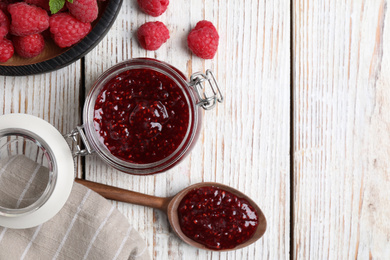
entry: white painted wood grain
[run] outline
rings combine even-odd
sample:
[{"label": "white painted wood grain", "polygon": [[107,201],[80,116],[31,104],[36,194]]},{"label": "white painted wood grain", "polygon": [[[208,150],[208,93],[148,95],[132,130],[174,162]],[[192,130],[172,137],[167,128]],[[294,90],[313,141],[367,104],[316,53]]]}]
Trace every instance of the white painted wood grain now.
[{"label": "white painted wood grain", "polygon": [[[239,189],[251,196],[261,207],[269,221],[268,229],[263,239],[248,248],[228,253],[214,253],[196,250],[179,241],[169,228],[166,218],[162,213],[142,207],[119,203],[115,203],[147,241],[150,253],[156,259],[285,259],[289,257],[289,213],[289,163],[290,37],[290,1],[215,1],[184,1],[172,3],[165,14],[157,18],[144,15],[138,10],[135,0],[125,1],[118,19],[106,37],[85,59],[86,90],[90,88],[94,80],[105,70],[118,62],[134,57],[152,57],[171,63],[188,75],[209,68],[214,70],[225,94],[225,102],[215,110],[205,113],[205,122],[199,142],[188,158],[176,168],[156,176],[138,177],[115,171],[93,156],[86,159],[86,175],[89,179],[159,196],[170,196],[192,183],[203,181],[218,181]],[[390,65],[388,46],[390,41],[388,1],[384,0],[342,0],[312,1],[297,0],[293,2],[294,126],[294,212],[293,258],[298,259],[390,259],[389,201],[390,107],[389,69]],[[0,77],[0,106],[2,114],[21,112],[35,115],[48,121],[65,134],[80,122],[80,61],[69,66],[53,73],[26,77]],[[191,55],[185,44],[185,38],[191,28],[201,19],[211,20],[216,26],[221,37],[218,54],[212,61],[204,61]],[[170,28],[171,38],[158,52],[147,52],[140,48],[133,34],[143,22],[161,20]]]},{"label": "white painted wood grain", "polygon": [[388,1],[336,0],[315,2],[294,0],[293,10],[294,24],[294,148],[294,259],[390,259],[390,253],[390,176],[390,139],[389,135],[390,125],[390,58],[389,54],[390,32],[390,22]]},{"label": "white painted wood grain", "polygon": [[[140,12],[135,1],[123,1],[122,9],[113,27],[105,38],[85,59],[86,88],[89,89],[98,76],[105,70],[117,63],[135,57],[151,57],[167,62],[180,69],[188,76],[195,72],[211,68],[216,74],[225,96],[225,101],[214,110],[203,114],[205,120],[199,141],[187,159],[170,171],[154,176],[134,176],[116,171],[106,165],[95,156],[86,158],[86,175],[87,179],[159,196],[171,196],[191,184],[203,181],[216,181],[230,185],[248,194],[260,205],[269,221],[268,229],[264,237],[256,243],[244,249],[227,253],[214,253],[195,249],[183,243],[173,234],[163,213],[143,207],[114,202],[146,240],[151,255],[157,259],[289,259],[290,193],[290,163],[289,158],[290,132],[290,1],[259,1],[255,0],[237,1],[233,0],[223,1],[172,1],[166,13],[156,19]],[[186,47],[186,36],[199,20],[212,20],[220,34],[220,45],[216,57],[212,60],[203,60],[192,55]],[[138,27],[147,21],[162,21],[169,27],[171,39],[155,52],[149,52],[140,48],[134,35]]]}]

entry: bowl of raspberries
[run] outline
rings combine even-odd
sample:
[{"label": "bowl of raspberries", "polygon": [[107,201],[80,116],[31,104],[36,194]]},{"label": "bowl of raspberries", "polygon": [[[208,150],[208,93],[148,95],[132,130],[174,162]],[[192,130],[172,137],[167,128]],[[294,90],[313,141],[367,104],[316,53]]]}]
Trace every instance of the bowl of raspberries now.
[{"label": "bowl of raspberries", "polygon": [[123,0],[0,0],[0,75],[19,76],[43,73],[59,69],[81,58],[96,46],[106,34],[111,27],[120,9]]}]

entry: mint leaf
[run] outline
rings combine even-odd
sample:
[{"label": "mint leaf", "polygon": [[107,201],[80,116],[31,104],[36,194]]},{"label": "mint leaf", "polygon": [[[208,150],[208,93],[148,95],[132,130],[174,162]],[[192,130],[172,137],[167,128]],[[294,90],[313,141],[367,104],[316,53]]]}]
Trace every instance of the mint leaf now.
[{"label": "mint leaf", "polygon": [[[55,14],[56,13],[64,7],[65,3],[66,0],[54,0],[50,0],[49,3],[51,14]],[[67,0],[69,3],[73,3],[73,0]]]},{"label": "mint leaf", "polygon": [[[50,0],[49,3],[51,13],[54,14],[56,13],[63,8],[65,4],[65,0]],[[73,0],[72,1],[73,3]]]}]

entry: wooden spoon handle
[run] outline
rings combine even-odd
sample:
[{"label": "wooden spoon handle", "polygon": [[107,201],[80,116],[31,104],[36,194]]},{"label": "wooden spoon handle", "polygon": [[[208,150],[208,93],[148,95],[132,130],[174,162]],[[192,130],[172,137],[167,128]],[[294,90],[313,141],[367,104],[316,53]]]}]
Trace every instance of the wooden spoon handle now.
[{"label": "wooden spoon handle", "polygon": [[93,182],[81,179],[76,178],[75,181],[87,187],[108,199],[140,205],[150,207],[161,210],[167,213],[167,207],[171,199],[169,198],[163,198],[144,194],[123,189],[111,186]]}]

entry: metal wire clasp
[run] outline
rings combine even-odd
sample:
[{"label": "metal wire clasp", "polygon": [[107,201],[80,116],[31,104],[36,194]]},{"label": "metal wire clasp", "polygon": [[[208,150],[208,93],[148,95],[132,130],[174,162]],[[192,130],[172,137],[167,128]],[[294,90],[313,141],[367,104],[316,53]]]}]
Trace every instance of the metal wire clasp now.
[{"label": "metal wire clasp", "polygon": [[[223,97],[216,80],[211,70],[206,70],[206,74],[198,72],[191,75],[190,80],[190,85],[194,88],[199,100],[197,104],[206,110],[212,109],[216,105],[217,101],[222,104],[223,100]],[[210,90],[206,89],[208,84]]]},{"label": "metal wire clasp", "polygon": [[[74,157],[81,155],[81,156],[85,156],[93,153],[93,150],[89,144],[86,136],[83,129],[85,129],[84,128],[83,124],[82,126],[76,126],[76,128],[72,130],[72,132],[64,136],[67,138],[73,139],[72,140],[76,147],[76,151],[73,154]],[[82,149],[77,138],[79,135],[81,140],[81,141],[84,145],[85,149]]]}]

